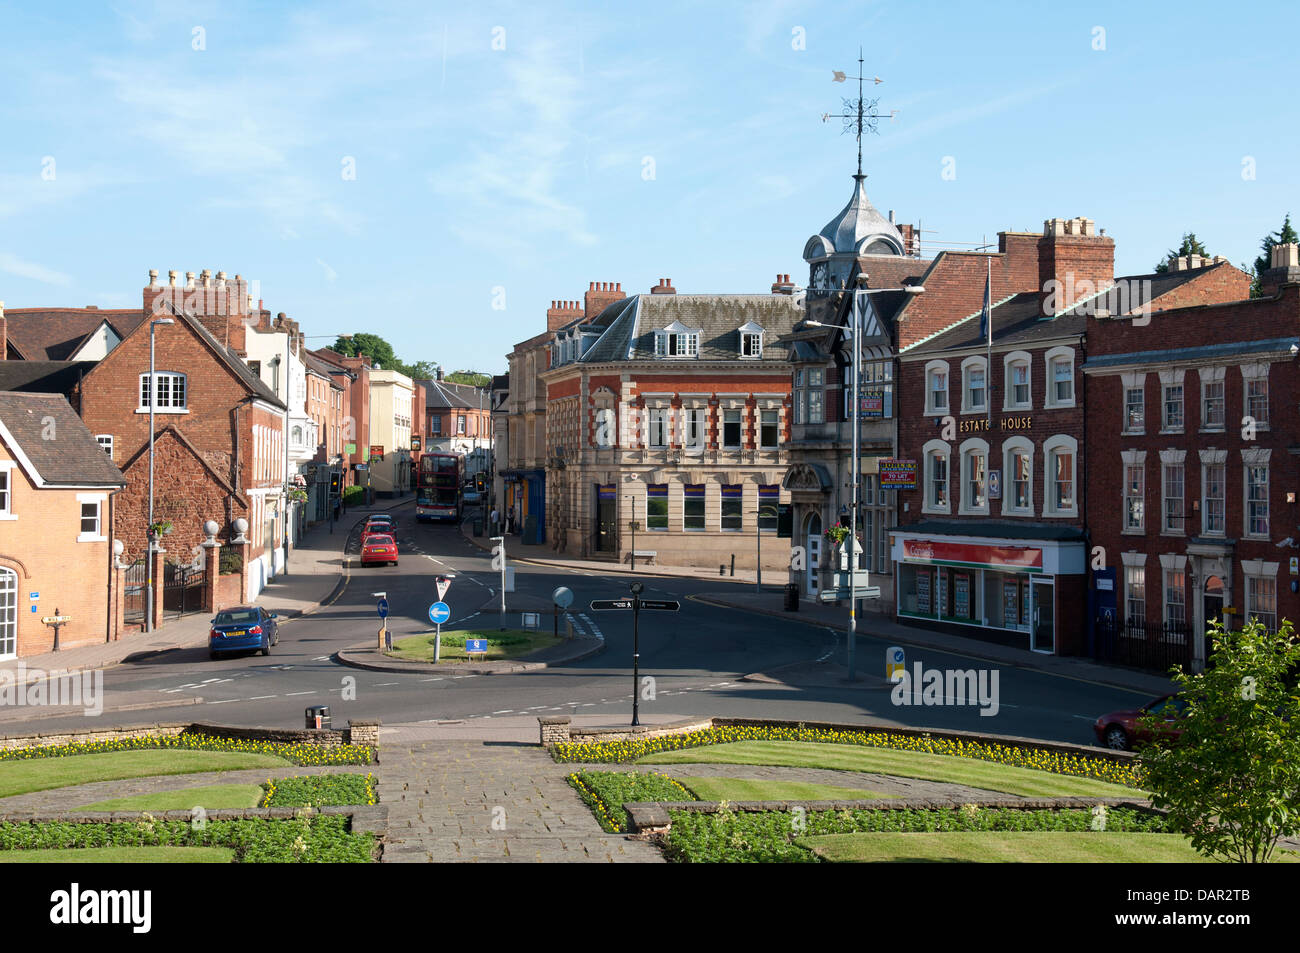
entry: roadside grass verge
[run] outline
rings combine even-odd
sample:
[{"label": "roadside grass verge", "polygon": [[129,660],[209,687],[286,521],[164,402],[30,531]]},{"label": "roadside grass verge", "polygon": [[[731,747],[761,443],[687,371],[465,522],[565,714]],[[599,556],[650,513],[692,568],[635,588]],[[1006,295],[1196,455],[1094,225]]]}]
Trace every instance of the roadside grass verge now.
[{"label": "roadside grass verge", "polygon": [[233,849],[222,847],[110,847],[102,848],[47,849],[18,851],[0,851],[0,863],[148,863],[234,863],[236,853]]},{"label": "roadside grass verge", "polygon": [[[1214,863],[1211,859],[1199,854],[1185,837],[1180,834],[1089,832],[876,833],[836,834],[798,839],[794,842],[825,861],[859,863],[947,862],[952,863]],[[1292,862],[1295,856],[1278,851],[1277,862]]]},{"label": "roadside grass verge", "polygon": [[263,787],[258,784],[227,784],[196,787],[149,793],[99,801],[77,808],[78,811],[152,811],[187,810],[198,807],[208,810],[246,808],[259,806],[263,795]]},{"label": "roadside grass verge", "polygon": [[979,789],[1031,797],[1085,796],[1090,797],[1129,797],[1137,793],[1131,788],[1086,777],[1069,776],[1036,769],[929,753],[849,745],[782,741],[743,741],[684,750],[658,752],[638,759],[640,764],[722,763],[814,768],[861,772],[955,783]]},{"label": "roadside grass verge", "polygon": [[[470,660],[465,648],[466,638],[487,638],[486,659],[513,659],[558,644],[565,639],[554,637],[550,631],[510,629],[502,631],[497,628],[442,632],[440,662],[466,662]],[[384,654],[396,659],[433,662],[436,638],[433,633],[408,637],[395,642],[392,651]],[[475,655],[476,660],[485,656]]]},{"label": "roadside grass verge", "polygon": [[700,801],[756,801],[789,800],[807,801],[820,800],[855,800],[879,798],[889,796],[866,789],[809,782],[721,777],[682,777],[677,779],[696,794]]},{"label": "roadside grass verge", "polygon": [[619,741],[562,743],[552,746],[552,757],[558,762],[595,763],[622,763],[639,761],[655,753],[744,741],[789,741],[915,752],[981,761],[1051,773],[1092,779],[1139,789],[1142,780],[1135,764],[1096,757],[990,742],[970,742],[925,735],[915,736],[872,730],[836,730],[804,727],[758,725],[754,726],[722,726],[684,734]]},{"label": "roadside grass verge", "polygon": [[1119,808],[1107,810],[1105,832],[1091,831],[1094,819],[1091,810],[1023,810],[969,806],[953,810],[854,810],[822,812],[734,812],[725,805],[716,813],[670,810],[671,824],[663,846],[669,860],[692,863],[735,862],[817,862],[820,857],[801,845],[809,839],[832,834],[897,834],[932,833],[946,838],[962,832],[982,837],[994,832],[1069,832],[1104,838],[1127,833],[1171,833],[1164,814]]},{"label": "roadside grass verge", "polygon": [[0,797],[5,797],[102,781],[204,772],[283,767],[286,760],[275,755],[240,752],[168,750],[139,750],[102,754],[90,754],[22,761],[0,762]]}]

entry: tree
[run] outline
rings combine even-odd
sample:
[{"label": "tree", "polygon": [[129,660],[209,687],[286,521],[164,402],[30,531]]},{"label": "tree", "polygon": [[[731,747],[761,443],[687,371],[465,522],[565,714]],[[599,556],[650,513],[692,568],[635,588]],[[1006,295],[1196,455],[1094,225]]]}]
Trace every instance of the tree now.
[{"label": "tree", "polygon": [[[1284,622],[1279,632],[1271,635],[1259,621],[1251,621],[1238,632],[1225,631],[1217,620],[1206,634],[1212,645],[1212,668],[1192,676],[1177,668],[1173,676],[1188,707],[1176,724],[1183,732],[1173,743],[1155,743],[1140,750],[1139,760],[1154,807],[1166,809],[1176,828],[1186,831],[1194,848],[1205,855],[1241,862],[1267,862],[1280,838],[1300,834],[1300,697],[1291,686],[1295,669],[1300,665],[1300,647],[1290,622]],[[1167,724],[1153,717],[1144,725],[1149,731]]]},{"label": "tree", "polygon": [[428,361],[418,361],[409,366],[408,376],[412,377],[412,379],[435,379],[438,366],[436,362]]},{"label": "tree", "polygon": [[1155,266],[1155,273],[1163,274],[1169,271],[1172,263],[1175,259],[1195,254],[1207,258],[1211,257],[1204,246],[1196,237],[1194,232],[1189,231],[1183,235],[1181,244],[1178,249],[1169,251],[1164,259]]},{"label": "tree", "polygon": [[364,354],[373,363],[378,363],[382,369],[401,370],[402,366],[390,344],[380,336],[366,332],[359,332],[347,337],[338,337],[332,349],[349,357]]},{"label": "tree", "polygon": [[485,387],[489,385],[491,381],[490,375],[468,370],[461,370],[445,375],[445,379],[451,382],[461,384],[477,387]]},{"label": "tree", "polygon": [[1271,267],[1271,253],[1274,245],[1300,242],[1300,236],[1291,225],[1289,212],[1287,213],[1280,229],[1265,236],[1261,243],[1262,254],[1255,260],[1253,268],[1247,270],[1252,276],[1251,297],[1260,297],[1262,293],[1260,285],[1260,274]]}]

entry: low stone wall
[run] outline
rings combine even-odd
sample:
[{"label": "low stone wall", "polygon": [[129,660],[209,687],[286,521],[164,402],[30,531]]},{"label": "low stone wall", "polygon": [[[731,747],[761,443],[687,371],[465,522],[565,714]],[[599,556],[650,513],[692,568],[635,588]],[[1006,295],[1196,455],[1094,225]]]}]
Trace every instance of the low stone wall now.
[{"label": "low stone wall", "polygon": [[692,720],[659,725],[628,726],[624,727],[572,728],[571,716],[557,716],[539,716],[540,744],[546,746],[561,743],[596,743],[660,737],[678,734],[685,734],[713,727],[714,719]]},{"label": "low stone wall", "polygon": [[909,728],[883,724],[843,723],[714,717],[655,726],[604,728],[572,728],[570,716],[545,716],[538,718],[541,745],[548,746],[559,743],[591,743],[657,737],[690,733],[716,727],[758,727],[801,728],[845,732],[881,732],[901,736],[938,738],[969,743],[994,744],[1035,749],[1126,764],[1131,763],[1135,757],[1133,753],[1083,745],[1012,736],[999,736],[931,728]]},{"label": "low stone wall", "polygon": [[91,730],[0,737],[0,750],[113,741],[152,736],[172,737],[185,733],[199,734],[222,738],[331,746],[350,744],[378,747],[380,721],[374,720],[350,721],[348,729],[295,729],[249,728],[190,722]]}]

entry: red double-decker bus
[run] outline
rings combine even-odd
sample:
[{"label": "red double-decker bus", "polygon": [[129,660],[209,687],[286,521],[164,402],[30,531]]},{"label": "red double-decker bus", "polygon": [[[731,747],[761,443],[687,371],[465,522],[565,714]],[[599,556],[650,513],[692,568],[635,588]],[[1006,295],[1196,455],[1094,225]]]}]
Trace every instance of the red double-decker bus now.
[{"label": "red double-decker bus", "polygon": [[433,519],[457,521],[461,514],[461,457],[449,454],[425,453],[419,459],[417,485],[416,516],[419,521]]}]

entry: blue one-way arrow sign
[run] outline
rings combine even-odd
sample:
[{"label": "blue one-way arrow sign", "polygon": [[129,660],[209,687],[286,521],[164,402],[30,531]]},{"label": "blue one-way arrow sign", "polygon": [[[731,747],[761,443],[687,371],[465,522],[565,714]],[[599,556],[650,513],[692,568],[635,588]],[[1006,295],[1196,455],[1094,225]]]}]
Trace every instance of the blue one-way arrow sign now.
[{"label": "blue one-way arrow sign", "polygon": [[444,624],[449,620],[451,613],[449,606],[445,603],[440,601],[432,604],[429,609],[428,614],[430,621],[438,625]]}]

